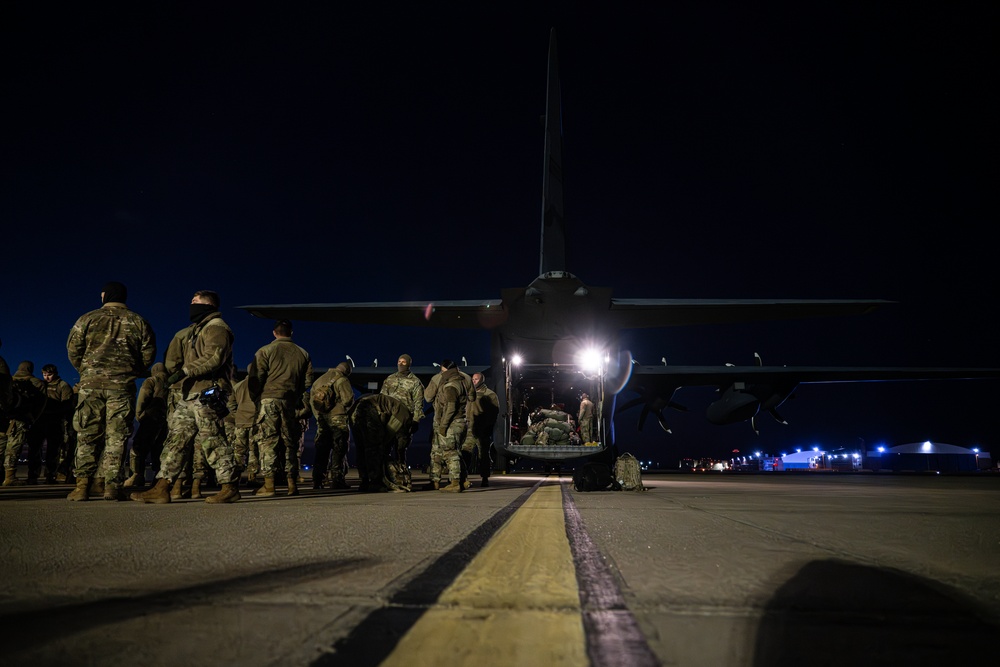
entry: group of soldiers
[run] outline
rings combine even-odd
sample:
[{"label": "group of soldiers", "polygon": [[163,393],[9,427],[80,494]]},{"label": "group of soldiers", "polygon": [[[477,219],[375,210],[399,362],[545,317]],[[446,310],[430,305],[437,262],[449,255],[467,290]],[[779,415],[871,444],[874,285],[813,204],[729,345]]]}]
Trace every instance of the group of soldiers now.
[{"label": "group of soldiers", "polygon": [[[498,400],[479,373],[469,377],[447,358],[426,387],[411,369],[412,357],[400,354],[396,372],[387,377],[379,393],[357,398],[349,379],[352,369],[346,361],[315,379],[309,353],[292,341],[292,323],[280,319],[273,328],[274,340],[257,351],[242,380],[234,383],[233,332],[221,317],[219,294],[208,290],[196,291],[189,306],[190,325],[174,334],[160,363],[153,363],[157,350],[155,333],[145,318],[126,307],[127,289],[121,282],[108,282],[101,291],[102,306],[81,316],[71,329],[67,343],[68,358],[81,377],[75,388],[59,378],[54,364],[43,367],[43,380],[34,377],[32,362],[22,362],[14,375],[0,356],[0,451],[4,451],[5,486],[37,482],[41,474],[41,443],[46,443],[45,482],[76,481],[68,500],[86,501],[93,493],[107,499],[166,504],[184,496],[199,498],[206,478],[213,477],[222,489],[206,498],[207,503],[230,503],[239,500],[243,472],[257,496],[275,496],[275,481],[286,483],[288,495],[298,495],[302,435],[311,414],[317,422],[313,488],[350,488],[345,479],[347,450],[353,431],[361,491],[410,491],[413,487],[405,452],[424,415],[425,399],[434,409],[429,488],[458,492],[469,487],[468,472],[478,469],[482,486],[488,486],[492,432],[498,413]],[[17,480],[17,459],[26,442],[29,450],[28,480]],[[156,471],[155,485],[126,495],[126,488],[144,486],[147,457]],[[125,453],[130,438],[132,442],[127,475]],[[137,399],[135,382],[144,377]]]}]

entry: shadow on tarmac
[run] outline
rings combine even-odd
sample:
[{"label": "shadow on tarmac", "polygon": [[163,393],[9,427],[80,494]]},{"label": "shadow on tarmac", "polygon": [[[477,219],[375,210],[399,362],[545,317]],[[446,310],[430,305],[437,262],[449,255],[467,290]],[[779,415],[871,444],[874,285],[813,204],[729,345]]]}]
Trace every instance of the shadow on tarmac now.
[{"label": "shadow on tarmac", "polygon": [[1000,627],[979,604],[956,590],[937,582],[887,568],[870,567],[836,560],[807,562],[791,579],[779,586],[768,604],[756,637],[753,665],[760,667],[798,667],[804,665],[955,665],[994,664],[996,657],[995,641]]},{"label": "shadow on tarmac", "polygon": [[237,595],[241,596],[278,589],[306,582],[325,579],[339,573],[355,570],[364,566],[369,559],[343,559],[329,562],[317,562],[282,568],[252,572],[235,577],[197,584],[189,587],[151,592],[144,595],[102,599],[87,602],[44,607],[28,611],[17,610],[0,613],[0,643],[10,648],[7,656],[31,649],[52,639],[54,635],[62,637],[121,622],[133,617],[164,613],[197,605],[211,605],[231,600]]}]

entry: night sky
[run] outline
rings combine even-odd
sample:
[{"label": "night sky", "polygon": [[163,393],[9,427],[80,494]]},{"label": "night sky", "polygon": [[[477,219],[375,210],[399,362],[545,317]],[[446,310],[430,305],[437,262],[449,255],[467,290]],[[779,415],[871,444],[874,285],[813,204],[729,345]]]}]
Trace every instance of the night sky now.
[{"label": "night sky", "polygon": [[[246,304],[497,298],[501,288],[527,285],[538,273],[545,69],[550,27],[557,30],[562,87],[568,268],[591,286],[613,286],[618,297],[729,298],[875,298],[899,302],[861,318],[651,330],[629,333],[624,339],[641,364],[750,364],[757,351],[768,365],[1000,366],[995,333],[997,184],[996,10],[987,3],[901,3],[875,7],[816,2],[761,9],[738,3],[662,3],[657,9],[586,11],[571,3],[538,3],[530,10],[457,4],[449,10],[385,5],[304,7],[268,4],[131,3],[117,8],[14,2],[2,9],[4,175],[0,189],[4,250],[0,352],[13,368],[22,360],[57,364],[66,381],[76,382],[64,345],[75,318],[99,305],[102,284],[119,279],[129,288],[129,306],[151,321],[163,352],[173,333],[187,325],[188,302],[197,288],[221,292],[224,316],[236,334],[235,364],[245,368],[256,349],[270,341],[272,325],[235,308]],[[639,412],[619,417],[620,448],[660,460],[758,449],[778,453],[797,446],[853,447],[931,440],[1000,451],[995,416],[1000,383],[980,381],[806,386],[782,410],[789,427],[763,417],[760,437],[746,425],[708,427],[701,413],[712,392],[690,388],[677,396],[692,412],[667,414],[675,433],[667,437],[651,422],[640,436],[631,425]],[[488,364],[489,334],[300,322],[294,337],[322,367],[352,356],[358,364],[390,365],[405,351],[420,365],[448,357]]]}]

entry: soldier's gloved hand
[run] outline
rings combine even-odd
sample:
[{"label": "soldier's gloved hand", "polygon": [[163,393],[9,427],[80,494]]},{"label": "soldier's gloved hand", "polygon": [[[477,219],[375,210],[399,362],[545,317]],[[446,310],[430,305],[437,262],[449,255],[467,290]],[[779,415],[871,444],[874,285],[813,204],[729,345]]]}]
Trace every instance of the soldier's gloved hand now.
[{"label": "soldier's gloved hand", "polygon": [[186,376],[186,373],[181,369],[176,372],[167,378],[167,385],[171,386],[178,382]]}]

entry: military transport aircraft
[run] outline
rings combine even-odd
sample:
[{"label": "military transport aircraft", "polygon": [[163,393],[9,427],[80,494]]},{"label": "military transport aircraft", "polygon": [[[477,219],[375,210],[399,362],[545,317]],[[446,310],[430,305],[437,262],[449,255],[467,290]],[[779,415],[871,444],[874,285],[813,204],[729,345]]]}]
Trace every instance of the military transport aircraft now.
[{"label": "military transport aircraft", "polygon": [[[998,377],[997,369],[765,367],[757,356],[754,366],[644,366],[633,362],[628,352],[619,349],[619,332],[624,329],[743,322],[865,314],[891,302],[882,300],[796,300],[768,299],[718,300],[613,298],[611,288],[589,286],[569,271],[566,262],[566,230],[563,217],[561,112],[555,32],[550,34],[544,140],[543,194],[539,275],[526,287],[501,289],[500,299],[269,305],[240,306],[255,316],[265,318],[447,328],[484,328],[491,331],[491,366],[463,368],[466,372],[485,371],[500,401],[500,415],[495,432],[495,447],[508,460],[523,457],[548,463],[597,457],[613,460],[615,403],[619,394],[637,393],[617,410],[641,406],[639,428],[652,413],[665,431],[670,430],[662,411],[668,407],[684,409],[672,400],[676,389],[688,386],[717,386],[720,396],[707,407],[707,420],[718,425],[749,420],[756,431],[756,416],[763,411],[784,422],[777,410],[800,383]],[[539,437],[538,425],[529,430],[529,419],[538,423],[539,408],[575,415],[583,392],[589,395],[595,404],[596,428],[592,442]],[[361,391],[374,391],[395,368],[355,367],[351,379]],[[435,369],[427,367],[413,370],[426,379]]]}]

